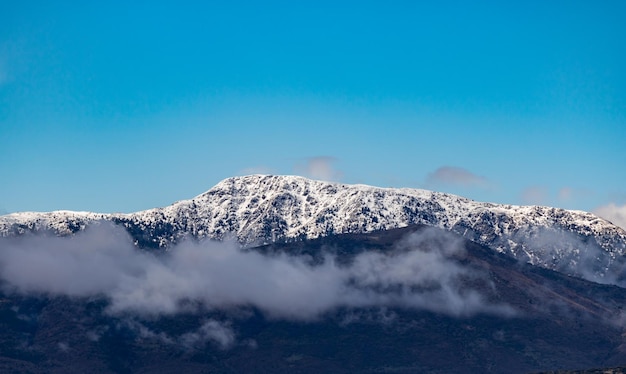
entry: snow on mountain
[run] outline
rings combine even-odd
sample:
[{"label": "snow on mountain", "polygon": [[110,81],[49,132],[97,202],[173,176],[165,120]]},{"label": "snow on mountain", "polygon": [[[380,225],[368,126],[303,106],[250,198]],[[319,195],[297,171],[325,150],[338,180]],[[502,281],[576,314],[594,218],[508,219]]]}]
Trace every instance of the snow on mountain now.
[{"label": "snow on mountain", "polygon": [[31,232],[47,231],[62,235],[70,234],[102,221],[110,221],[123,225],[140,246],[164,248],[184,237],[220,239],[234,237],[244,245],[262,244],[274,241],[313,238],[338,233],[367,232],[402,227],[413,224],[425,224],[450,230],[501,252],[531,263],[575,274],[590,272],[603,277],[609,267],[620,272],[626,250],[626,231],[590,213],[546,207],[502,205],[478,202],[450,194],[417,189],[380,188],[363,185],[350,185],[317,181],[295,176],[253,175],[226,179],[208,191],[190,200],[179,201],[169,206],[128,214],[104,214],[62,211],[43,213],[17,213],[0,216],[0,236],[11,236]]}]

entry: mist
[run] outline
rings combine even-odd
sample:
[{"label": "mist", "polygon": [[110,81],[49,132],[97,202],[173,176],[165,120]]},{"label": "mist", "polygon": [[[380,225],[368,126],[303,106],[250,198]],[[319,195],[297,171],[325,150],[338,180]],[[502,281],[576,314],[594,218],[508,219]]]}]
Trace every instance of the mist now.
[{"label": "mist", "polygon": [[[624,278],[626,271],[626,263],[616,248],[613,252],[605,250],[593,238],[585,238],[564,229],[556,228],[538,228],[518,233],[522,237],[513,236],[513,242],[528,242],[522,248],[519,259],[525,262],[535,263],[540,262],[562,273],[575,276],[596,283],[617,285],[623,288],[626,284]],[[531,253],[536,258],[531,258],[526,251],[526,246],[532,248]]]},{"label": "mist", "polygon": [[[459,239],[431,228],[409,235],[389,254],[372,251],[358,254],[347,264],[340,264],[329,252],[320,263],[314,263],[307,256],[291,256],[285,253],[269,255],[242,249],[235,242],[187,241],[172,247],[167,253],[158,255],[137,249],[124,228],[101,223],[71,237],[29,236],[0,239],[0,281],[5,293],[78,297],[102,297],[108,300],[107,313],[117,315],[129,313],[140,316],[157,316],[204,310],[230,310],[256,308],[269,318],[308,321],[317,319],[338,308],[399,307],[443,313],[452,316],[468,316],[480,313],[510,315],[515,312],[508,306],[487,302],[487,296],[467,285],[467,280],[488,280],[487,275],[466,266],[462,266],[452,258],[462,254],[465,249]],[[207,333],[201,336],[218,337]]]}]

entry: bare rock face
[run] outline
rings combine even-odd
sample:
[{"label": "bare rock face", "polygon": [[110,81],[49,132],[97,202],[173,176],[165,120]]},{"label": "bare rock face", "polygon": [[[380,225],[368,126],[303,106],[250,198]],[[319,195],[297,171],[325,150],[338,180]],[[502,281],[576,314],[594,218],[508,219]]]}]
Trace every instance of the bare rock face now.
[{"label": "bare rock face", "polygon": [[163,248],[184,238],[224,240],[231,237],[246,246],[282,241],[309,239],[341,233],[361,233],[404,227],[414,224],[425,224],[453,231],[471,240],[526,262],[603,282],[615,283],[621,276],[626,250],[626,231],[590,213],[546,207],[502,205],[478,202],[454,195],[418,189],[379,188],[363,185],[350,185],[317,181],[295,176],[253,175],[226,179],[208,191],[190,200],[179,201],[169,206],[128,214],[107,214],[61,211],[42,213],[17,213],[0,216],[0,236],[13,236],[31,232],[48,232],[58,235],[68,235],[103,221],[111,221],[125,227],[142,248]]}]

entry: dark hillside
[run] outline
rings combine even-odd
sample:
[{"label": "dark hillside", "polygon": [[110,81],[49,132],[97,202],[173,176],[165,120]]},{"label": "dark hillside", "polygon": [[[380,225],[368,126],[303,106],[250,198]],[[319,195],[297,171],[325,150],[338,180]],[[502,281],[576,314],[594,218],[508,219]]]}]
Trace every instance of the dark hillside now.
[{"label": "dark hillside", "polygon": [[[208,310],[203,308],[168,316],[140,316],[127,313],[107,313],[107,298],[82,298],[27,296],[5,292],[0,298],[0,372],[24,373],[92,372],[96,373],[187,372],[235,373],[246,372],[301,373],[405,372],[410,373],[524,373],[571,368],[611,367],[626,364],[626,349],[621,309],[626,301],[626,289],[614,286],[601,285],[522,263],[472,242],[462,241],[464,250],[450,255],[451,261],[479,276],[467,276],[460,289],[480,292],[489,305],[507,305],[506,311],[449,314],[405,305],[394,305],[356,308],[338,307],[315,320],[305,321],[271,318],[252,306]],[[271,256],[286,252],[291,256],[309,256],[312,264],[324,262],[324,253],[332,253],[340,264],[350,264],[359,253],[376,251],[389,254],[415,250],[428,251],[430,242],[440,240],[437,235],[416,244],[407,238],[426,229],[420,225],[407,228],[366,234],[337,235],[314,240],[280,244],[250,249]],[[441,231],[446,238],[453,234]]]}]

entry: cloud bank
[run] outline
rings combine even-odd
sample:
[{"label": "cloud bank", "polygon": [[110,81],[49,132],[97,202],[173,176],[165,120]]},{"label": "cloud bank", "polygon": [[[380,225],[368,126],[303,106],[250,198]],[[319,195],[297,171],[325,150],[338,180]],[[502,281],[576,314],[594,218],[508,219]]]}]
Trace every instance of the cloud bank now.
[{"label": "cloud bank", "polygon": [[[313,265],[310,258],[290,256],[283,254],[268,255],[242,250],[234,243],[202,242],[185,242],[171,249],[167,254],[158,256],[136,249],[127,233],[121,228],[104,224],[86,230],[71,238],[39,237],[2,238],[0,256],[0,280],[6,293],[61,295],[73,297],[106,297],[109,301],[108,312],[114,314],[131,313],[142,316],[158,316],[198,310],[228,310],[254,307],[270,318],[294,320],[313,320],[338,308],[383,307],[401,307],[439,312],[454,316],[464,316],[478,313],[511,314],[510,308],[486,302],[486,296],[468,286],[466,279],[488,281],[484,275],[453,260],[465,250],[457,238],[429,230],[411,235],[399,244],[395,254],[368,252],[357,255],[351,263],[341,265],[328,254],[322,263]],[[197,337],[189,336],[188,343],[211,339],[227,346],[229,339],[226,332],[211,325]]]}]

